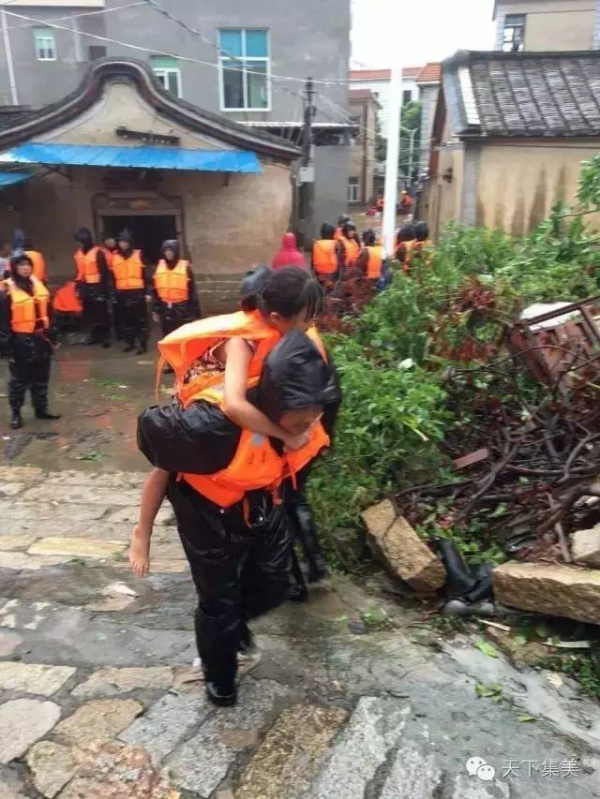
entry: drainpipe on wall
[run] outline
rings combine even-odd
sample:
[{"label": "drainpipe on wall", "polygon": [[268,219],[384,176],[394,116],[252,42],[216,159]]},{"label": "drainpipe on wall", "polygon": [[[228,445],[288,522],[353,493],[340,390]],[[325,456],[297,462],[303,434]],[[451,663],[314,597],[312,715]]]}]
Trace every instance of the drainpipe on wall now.
[{"label": "drainpipe on wall", "polygon": [[6,58],[11,96],[11,103],[14,105],[18,105],[18,96],[10,40],[5,10],[3,8],[0,13],[0,22],[2,29],[3,39]]}]

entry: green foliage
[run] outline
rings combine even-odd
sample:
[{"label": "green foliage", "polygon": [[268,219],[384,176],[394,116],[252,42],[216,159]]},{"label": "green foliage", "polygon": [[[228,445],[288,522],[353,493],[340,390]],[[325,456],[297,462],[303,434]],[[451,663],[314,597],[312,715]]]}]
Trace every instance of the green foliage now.
[{"label": "green foliage", "polygon": [[565,673],[578,681],[580,690],[582,694],[600,699],[600,655],[597,651],[586,654],[576,654],[550,656],[538,662],[537,667]]},{"label": "green foliage", "polygon": [[582,162],[582,168],[578,193],[578,199],[585,208],[597,210],[600,206],[600,154],[595,156],[591,160]]}]

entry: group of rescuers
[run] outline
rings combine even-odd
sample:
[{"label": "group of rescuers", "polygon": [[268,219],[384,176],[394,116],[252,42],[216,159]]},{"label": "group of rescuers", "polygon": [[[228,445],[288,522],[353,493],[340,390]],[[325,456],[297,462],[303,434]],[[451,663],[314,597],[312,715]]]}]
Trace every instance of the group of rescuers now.
[{"label": "group of rescuers", "polygon": [[[88,230],[81,229],[76,236],[80,246],[75,255],[78,289],[91,329],[90,343],[109,344],[109,302],[116,302],[118,321],[129,352],[138,338],[141,352],[147,347],[146,303],[154,291],[155,311],[161,319],[164,337],[159,343],[161,369],[168,366],[174,374],[174,398],[169,406],[152,406],[138,417],[138,447],[153,467],[142,490],[139,518],[133,532],[129,556],[133,571],[141,577],[149,574],[152,526],[166,496],[175,510],[178,530],[198,596],[195,624],[197,646],[209,702],[229,707],[237,702],[238,662],[254,648],[249,621],[289,599],[306,600],[306,582],[317,582],[325,577],[325,561],[304,489],[312,462],[329,448],[342,398],[335,368],[313,323],[322,311],[325,294],[317,268],[314,275],[302,266],[260,267],[248,274],[242,286],[241,309],[233,314],[198,320],[199,309],[189,262],[180,259],[178,242],[165,242],[162,258],[150,283],[141,253],[133,248],[130,235],[120,234],[113,250],[111,239],[96,247]],[[37,417],[55,419],[46,406],[50,356],[55,345],[50,322],[50,296],[36,258],[24,248],[13,252],[0,297],[0,342],[10,359],[10,398],[13,428],[21,426],[20,410],[26,388],[30,388]],[[325,226],[322,241],[334,241],[337,254],[343,252],[345,269],[347,244],[355,255],[353,267],[361,260],[354,224],[344,219],[337,234]],[[300,543],[306,563],[302,569],[294,544]],[[369,236],[365,248],[377,247]]]}]

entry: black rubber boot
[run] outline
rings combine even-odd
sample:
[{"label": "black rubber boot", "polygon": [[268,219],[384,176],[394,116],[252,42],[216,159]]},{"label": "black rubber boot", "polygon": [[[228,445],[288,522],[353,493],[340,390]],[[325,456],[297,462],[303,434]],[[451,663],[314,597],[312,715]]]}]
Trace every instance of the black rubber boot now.
[{"label": "black rubber boot", "polygon": [[23,422],[22,417],[20,411],[14,410],[13,409],[11,417],[10,426],[14,431],[23,427]]},{"label": "black rubber boot", "polygon": [[435,538],[434,543],[446,569],[447,575],[446,592],[447,598],[452,599],[462,597],[474,588],[477,581],[464,561],[461,554],[451,540],[440,538]]},{"label": "black rubber boot", "polygon": [[148,346],[147,344],[147,340],[141,340],[138,348],[136,352],[137,355],[141,355],[147,353]]},{"label": "black rubber boot", "polygon": [[214,705],[218,707],[233,707],[237,702],[237,692],[235,686],[228,687],[222,686],[218,686],[216,683],[210,682],[206,684],[206,695],[209,701]]},{"label": "black rubber boot", "polygon": [[46,410],[35,410],[35,418],[42,420],[57,420],[61,418],[61,414],[57,414],[51,413]]}]

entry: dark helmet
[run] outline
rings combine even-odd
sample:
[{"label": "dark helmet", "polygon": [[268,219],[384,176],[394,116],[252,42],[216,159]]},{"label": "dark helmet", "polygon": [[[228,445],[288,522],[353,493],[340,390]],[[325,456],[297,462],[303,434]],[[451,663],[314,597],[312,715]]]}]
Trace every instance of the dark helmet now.
[{"label": "dark helmet", "polygon": [[117,241],[125,241],[132,245],[133,245],[134,239],[132,232],[129,229],[125,228],[118,234]]},{"label": "dark helmet", "polygon": [[415,238],[419,241],[426,241],[429,237],[429,228],[426,222],[420,221],[414,225]]},{"label": "dark helmet", "polygon": [[168,249],[172,250],[175,254],[175,258],[179,258],[180,252],[180,245],[178,239],[168,239],[163,242],[161,249],[161,253],[164,255],[165,251]]},{"label": "dark helmet", "polygon": [[341,215],[338,219],[338,224],[339,228],[344,226],[346,222],[351,221],[349,216],[347,215]]},{"label": "dark helmet", "polygon": [[398,243],[401,243],[409,241],[413,241],[415,238],[415,228],[413,224],[409,224],[402,227],[399,232],[397,238]]},{"label": "dark helmet", "polygon": [[363,237],[363,242],[365,246],[374,246],[376,243],[376,234],[374,230],[371,229],[364,232]]},{"label": "dark helmet", "polygon": [[10,262],[10,268],[11,274],[14,279],[19,279],[19,276],[17,272],[17,266],[22,263],[27,263],[33,268],[33,263],[30,257],[21,249],[15,251],[11,257]]},{"label": "dark helmet", "polygon": [[321,225],[321,239],[333,239],[335,235],[335,227],[331,224],[326,222]]},{"label": "dark helmet", "polygon": [[91,246],[93,242],[92,232],[86,227],[80,227],[74,235],[74,239],[81,244],[85,246]]},{"label": "dark helmet", "polygon": [[241,304],[242,310],[249,312],[257,309],[258,305],[258,296],[265,287],[268,280],[272,272],[271,268],[266,265],[260,265],[253,270],[247,272],[242,281],[241,288]]},{"label": "dark helmet", "polygon": [[347,219],[342,226],[342,232],[345,234],[352,230],[356,232],[357,230],[355,223],[350,219],[348,217]]}]

